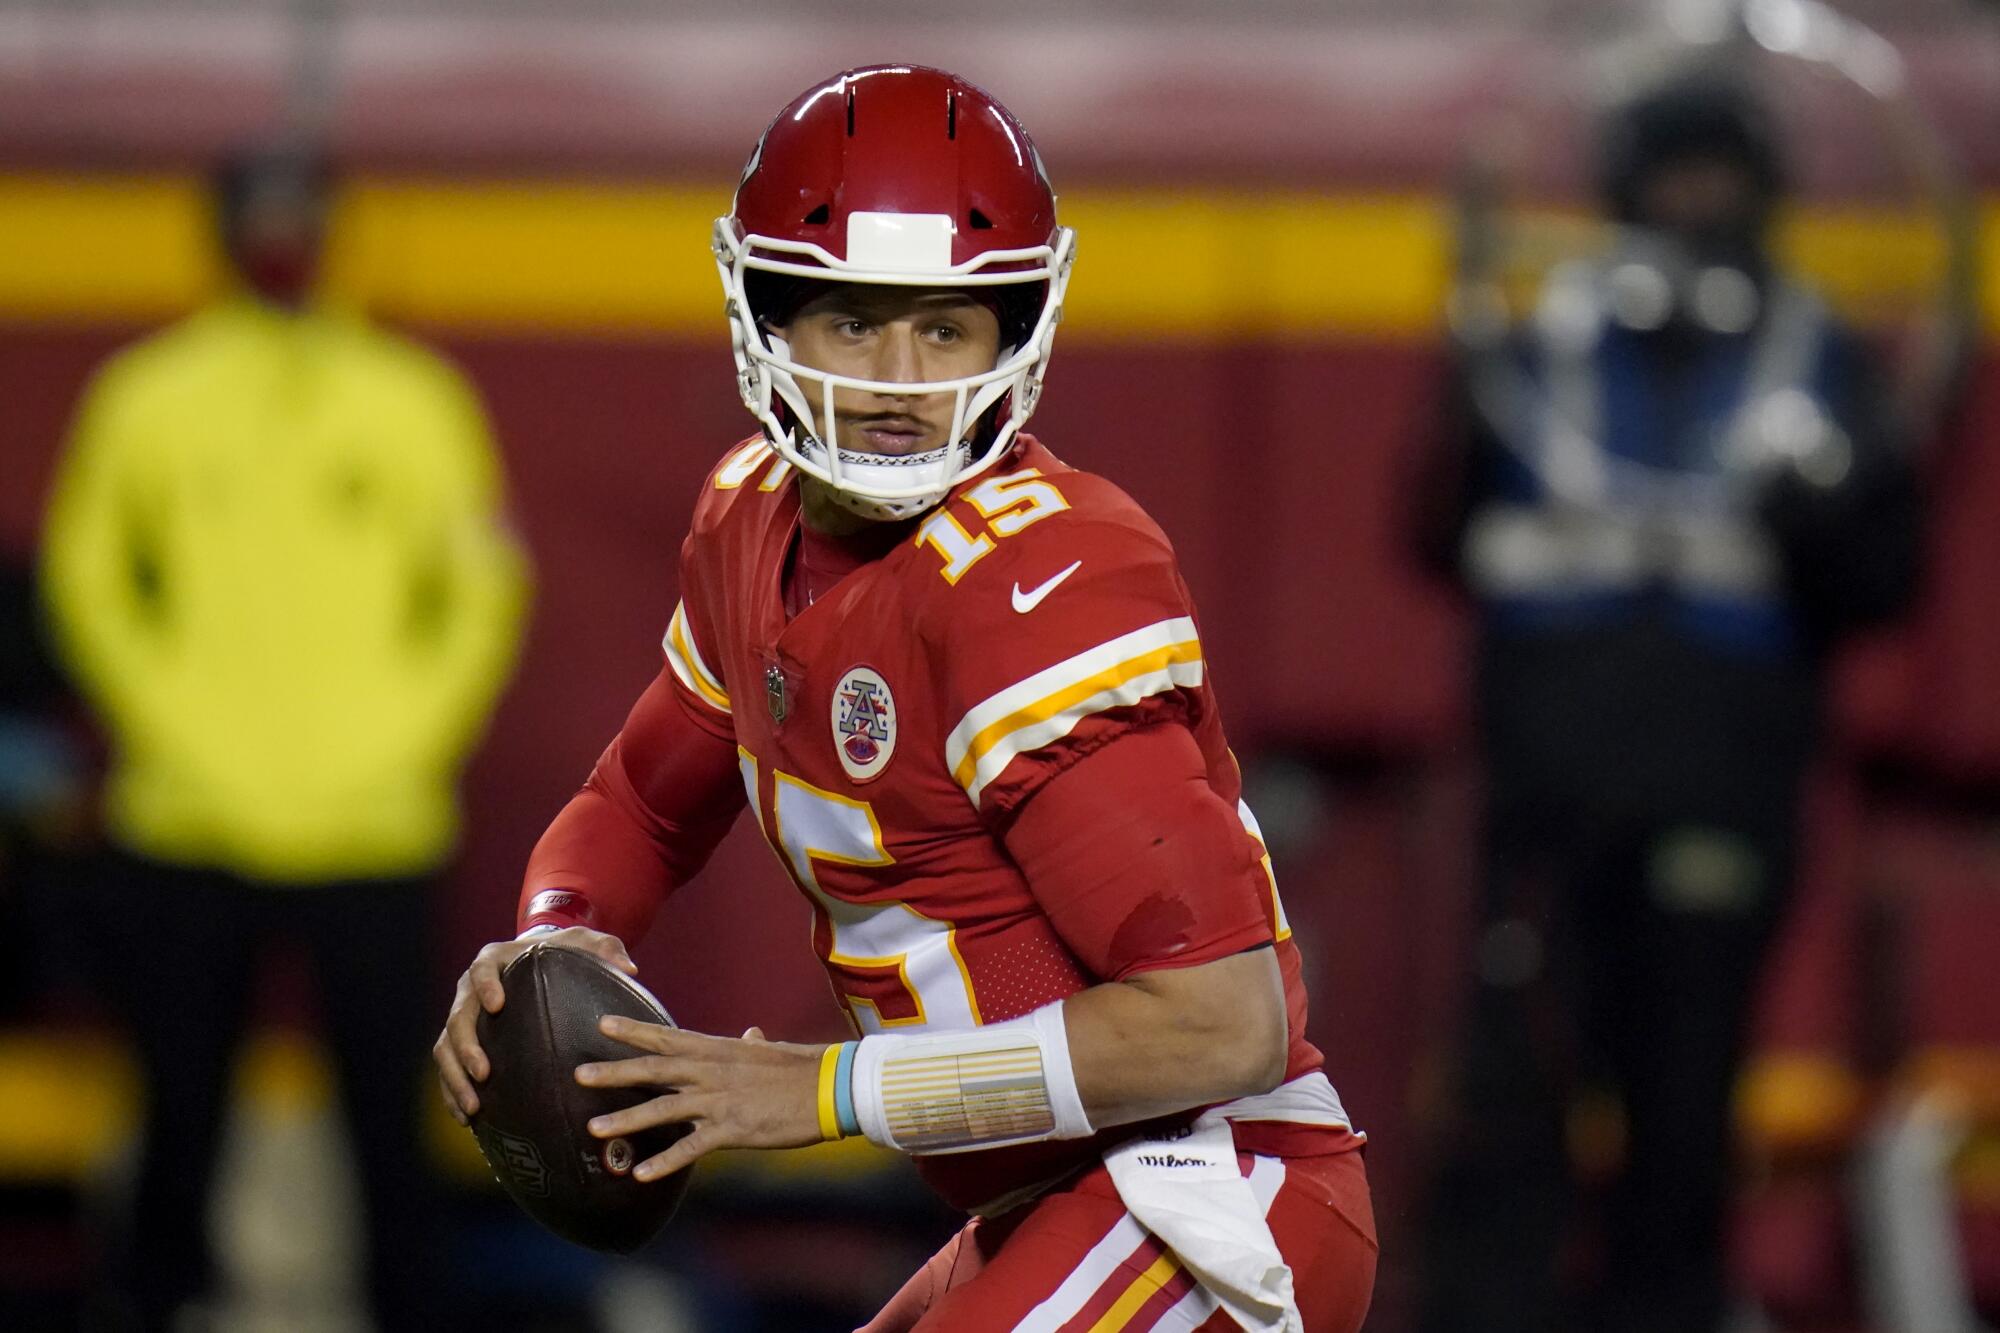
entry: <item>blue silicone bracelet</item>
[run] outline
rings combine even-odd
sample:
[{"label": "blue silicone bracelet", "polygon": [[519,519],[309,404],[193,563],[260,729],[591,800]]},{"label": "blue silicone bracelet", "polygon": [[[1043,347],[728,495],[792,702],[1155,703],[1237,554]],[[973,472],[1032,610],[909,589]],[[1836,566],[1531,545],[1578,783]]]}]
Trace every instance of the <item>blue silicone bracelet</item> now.
[{"label": "blue silicone bracelet", "polygon": [[852,1092],[852,1070],[858,1043],[850,1041],[842,1044],[837,1057],[834,1075],[834,1094],[836,1118],[842,1134],[848,1136],[860,1134],[861,1128],[855,1110]]}]

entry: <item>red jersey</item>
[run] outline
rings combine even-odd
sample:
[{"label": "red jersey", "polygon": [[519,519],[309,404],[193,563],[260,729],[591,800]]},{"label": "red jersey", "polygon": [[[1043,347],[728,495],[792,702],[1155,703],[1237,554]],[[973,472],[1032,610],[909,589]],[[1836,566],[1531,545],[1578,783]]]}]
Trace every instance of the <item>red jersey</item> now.
[{"label": "red jersey", "polygon": [[[1335,1152],[1357,1143],[1305,1037],[1306,1001],[1298,955],[1220,720],[1191,600],[1167,538],[1133,501],[1105,479],[1071,468],[1026,436],[996,469],[959,485],[900,542],[788,617],[784,589],[802,511],[794,469],[759,440],[735,447],[709,476],[682,553],[681,596],[664,642],[676,696],[695,724],[734,744],[746,803],[815,914],[813,945],[857,1031],[962,1029],[1015,1017],[1099,983],[1153,968],[1196,965],[1267,944],[1275,947],[1287,995],[1291,1036],[1285,1085],[1273,1099],[1247,1099],[1239,1133],[1270,1151]],[[1167,904],[1039,898],[1004,842],[1011,818],[1053,777],[1125,732],[1163,724],[1184,726],[1198,745],[1208,785],[1234,817],[1240,875]],[[918,1158],[922,1172],[955,1205],[971,1208],[1063,1174],[1101,1151],[1104,1137]],[[531,878],[523,901],[563,877]]]}]

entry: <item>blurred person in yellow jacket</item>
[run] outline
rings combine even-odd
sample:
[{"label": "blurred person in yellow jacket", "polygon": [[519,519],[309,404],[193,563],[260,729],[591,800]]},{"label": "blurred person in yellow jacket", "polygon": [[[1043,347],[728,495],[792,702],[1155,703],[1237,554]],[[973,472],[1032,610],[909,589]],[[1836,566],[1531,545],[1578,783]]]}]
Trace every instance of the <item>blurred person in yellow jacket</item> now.
[{"label": "blurred person in yellow jacket", "polygon": [[232,1059],[248,1018],[256,963],[270,941],[291,940],[311,958],[359,1169],[374,1313],[383,1329],[436,1326],[424,1311],[435,1268],[416,1117],[432,966],[418,922],[457,837],[456,778],[513,664],[524,600],[525,562],[501,522],[501,473],[475,391],[436,354],[313,301],[333,179],[318,153],[266,147],[231,157],[216,175],[217,224],[233,287],[229,295],[110,360],[87,390],[47,516],[42,587],[68,665],[104,723],[113,749],[105,796],[107,871],[79,891],[96,898],[84,916],[109,999],[130,1025],[148,1089],[146,1124],[129,1231],[112,1266],[119,1322],[161,1329],[211,1288],[208,1207]]}]

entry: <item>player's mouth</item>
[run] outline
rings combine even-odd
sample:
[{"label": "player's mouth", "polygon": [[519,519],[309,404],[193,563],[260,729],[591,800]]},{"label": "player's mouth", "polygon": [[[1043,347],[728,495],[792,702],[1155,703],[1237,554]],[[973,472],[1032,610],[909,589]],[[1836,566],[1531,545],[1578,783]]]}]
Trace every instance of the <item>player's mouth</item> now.
[{"label": "player's mouth", "polygon": [[923,451],[934,431],[918,418],[905,414],[880,414],[870,416],[849,418],[842,421],[841,442],[843,446],[877,454],[900,456]]}]

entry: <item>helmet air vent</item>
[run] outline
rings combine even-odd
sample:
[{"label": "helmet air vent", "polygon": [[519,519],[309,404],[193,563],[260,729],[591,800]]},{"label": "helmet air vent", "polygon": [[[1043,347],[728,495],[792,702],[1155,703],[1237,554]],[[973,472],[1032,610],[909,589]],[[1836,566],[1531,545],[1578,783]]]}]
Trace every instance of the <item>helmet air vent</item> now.
[{"label": "helmet air vent", "polygon": [[822,226],[828,224],[830,220],[830,204],[822,202],[808,213],[802,220],[802,225],[811,226]]},{"label": "helmet air vent", "polygon": [[983,230],[992,229],[994,224],[984,213],[976,208],[972,208],[969,214],[969,224],[972,229]]},{"label": "helmet air vent", "polygon": [[956,118],[958,95],[955,89],[948,92],[947,99],[947,138],[955,141],[956,133]]},{"label": "helmet air vent", "polygon": [[845,89],[845,108],[846,130],[847,137],[853,137],[855,132],[855,97],[853,81],[849,80]]}]

